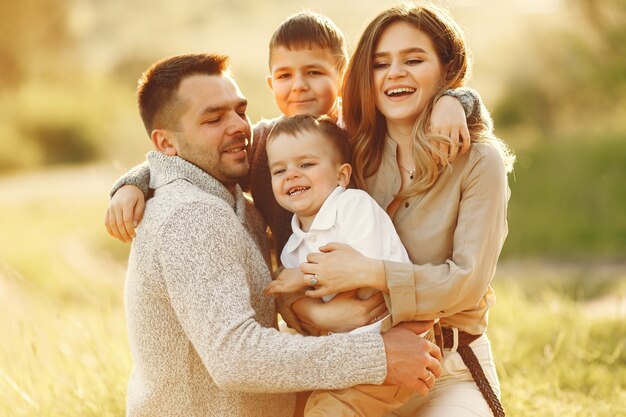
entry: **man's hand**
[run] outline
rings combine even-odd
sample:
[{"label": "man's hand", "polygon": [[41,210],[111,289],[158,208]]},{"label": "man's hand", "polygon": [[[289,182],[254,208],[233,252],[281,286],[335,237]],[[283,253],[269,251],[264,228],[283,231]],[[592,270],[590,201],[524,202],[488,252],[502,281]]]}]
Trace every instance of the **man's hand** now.
[{"label": "man's hand", "polygon": [[276,279],[271,282],[264,290],[264,294],[267,296],[278,293],[295,293],[307,287],[307,285],[304,280],[302,272],[296,268],[287,268],[280,272],[280,273]]},{"label": "man's hand", "polygon": [[387,376],[384,382],[386,384],[399,385],[412,389],[422,396],[427,394],[434,385],[435,381],[441,374],[441,363],[442,356],[439,347],[418,335],[432,327],[433,321],[429,322],[409,322],[401,323],[383,334],[383,338],[387,360]]},{"label": "man's hand", "polygon": [[111,199],[105,215],[105,226],[109,235],[118,239],[124,242],[130,242],[135,236],[135,230],[142,218],[145,208],[145,199],[142,191],[137,187],[133,185],[125,185],[118,190]]}]

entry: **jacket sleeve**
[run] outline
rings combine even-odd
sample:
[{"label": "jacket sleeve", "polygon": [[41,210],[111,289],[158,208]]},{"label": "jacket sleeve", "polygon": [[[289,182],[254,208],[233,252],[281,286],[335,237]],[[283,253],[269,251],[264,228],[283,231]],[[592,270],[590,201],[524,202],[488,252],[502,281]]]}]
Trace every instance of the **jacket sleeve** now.
[{"label": "jacket sleeve", "polygon": [[115,193],[122,187],[125,185],[133,185],[138,187],[143,193],[145,198],[147,199],[149,190],[150,174],[149,163],[146,161],[134,167],[116,181],[110,192],[111,199]]},{"label": "jacket sleeve", "polygon": [[386,360],[381,336],[376,334],[356,335],[335,335],[327,337],[310,337],[281,333],[274,328],[265,328],[255,320],[256,314],[251,303],[249,281],[263,278],[250,276],[250,265],[263,262],[261,255],[250,249],[252,243],[230,207],[198,202],[186,205],[174,212],[160,233],[160,261],[172,306],[184,330],[214,381],[224,389],[255,392],[276,392],[349,387],[356,384],[378,384],[384,380],[386,372]]},{"label": "jacket sleeve", "polygon": [[479,94],[476,90],[466,87],[462,87],[455,89],[451,89],[444,91],[443,95],[454,97],[459,100],[463,107],[467,120],[468,127],[478,124],[484,124],[490,132],[493,128],[493,125],[490,114],[485,106]]},{"label": "jacket sleeve", "polygon": [[442,263],[416,264],[385,261],[385,271],[394,313],[403,320],[422,320],[449,316],[478,307],[483,300],[495,271],[497,261],[507,233],[506,215],[509,192],[504,164],[496,148],[486,147],[488,151],[481,154],[470,169],[464,181],[459,204],[457,223],[453,233],[452,255]]}]

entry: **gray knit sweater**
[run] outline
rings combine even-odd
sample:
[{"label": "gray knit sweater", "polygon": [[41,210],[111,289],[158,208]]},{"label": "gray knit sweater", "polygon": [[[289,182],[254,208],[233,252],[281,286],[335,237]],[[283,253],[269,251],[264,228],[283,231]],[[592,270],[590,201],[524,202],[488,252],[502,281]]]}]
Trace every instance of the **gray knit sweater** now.
[{"label": "gray knit sweater", "polygon": [[281,333],[276,330],[274,299],[262,296],[262,290],[272,278],[255,236],[264,236],[260,218],[247,202],[238,186],[234,196],[214,178],[183,159],[153,152],[148,154],[154,198],[150,199],[132,246],[126,280],[125,297],[130,346],[134,364],[128,387],[127,416],[195,416],[291,416],[295,397],[287,392],[317,388],[340,388],[362,383],[374,384],[383,382],[386,370],[385,354],[381,336],[376,334],[342,335],[315,338]]}]

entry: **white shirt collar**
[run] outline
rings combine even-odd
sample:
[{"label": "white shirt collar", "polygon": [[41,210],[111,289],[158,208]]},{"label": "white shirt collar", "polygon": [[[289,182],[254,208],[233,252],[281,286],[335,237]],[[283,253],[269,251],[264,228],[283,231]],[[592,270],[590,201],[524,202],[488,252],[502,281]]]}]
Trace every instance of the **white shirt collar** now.
[{"label": "white shirt collar", "polygon": [[335,225],[337,217],[337,210],[339,197],[346,189],[338,185],[334,191],[327,197],[314,219],[308,232],[303,231],[300,226],[300,223],[295,213],[291,220],[292,234],[285,246],[284,251],[289,252],[294,251],[307,236],[318,231],[328,230]]}]

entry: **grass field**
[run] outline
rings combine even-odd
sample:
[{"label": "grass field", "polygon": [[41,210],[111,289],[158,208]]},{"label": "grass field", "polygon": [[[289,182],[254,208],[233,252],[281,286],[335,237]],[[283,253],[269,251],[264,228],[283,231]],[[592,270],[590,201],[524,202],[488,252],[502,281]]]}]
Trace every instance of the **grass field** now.
[{"label": "grass field", "polygon": [[[544,137],[524,146],[514,146],[517,154],[517,161],[514,174],[510,179],[511,197],[508,216],[511,232],[504,249],[504,257],[539,257],[586,260],[601,259],[626,259],[626,188],[623,184],[626,174],[626,132],[591,136],[584,136],[580,134],[557,138]],[[509,138],[505,134],[504,139],[519,139],[514,136]]]},{"label": "grass field", "polygon": [[[127,247],[108,238],[101,224],[108,186],[118,172],[111,167],[87,166],[0,178],[0,304],[4,307],[0,327],[3,337],[0,352],[0,416],[123,416],[126,382],[131,366],[127,343],[122,299],[124,270]],[[490,333],[501,378],[504,404],[511,416],[623,416],[626,402],[626,277],[624,263],[527,262],[510,259],[502,264],[495,281],[498,301],[491,315]]]}]

